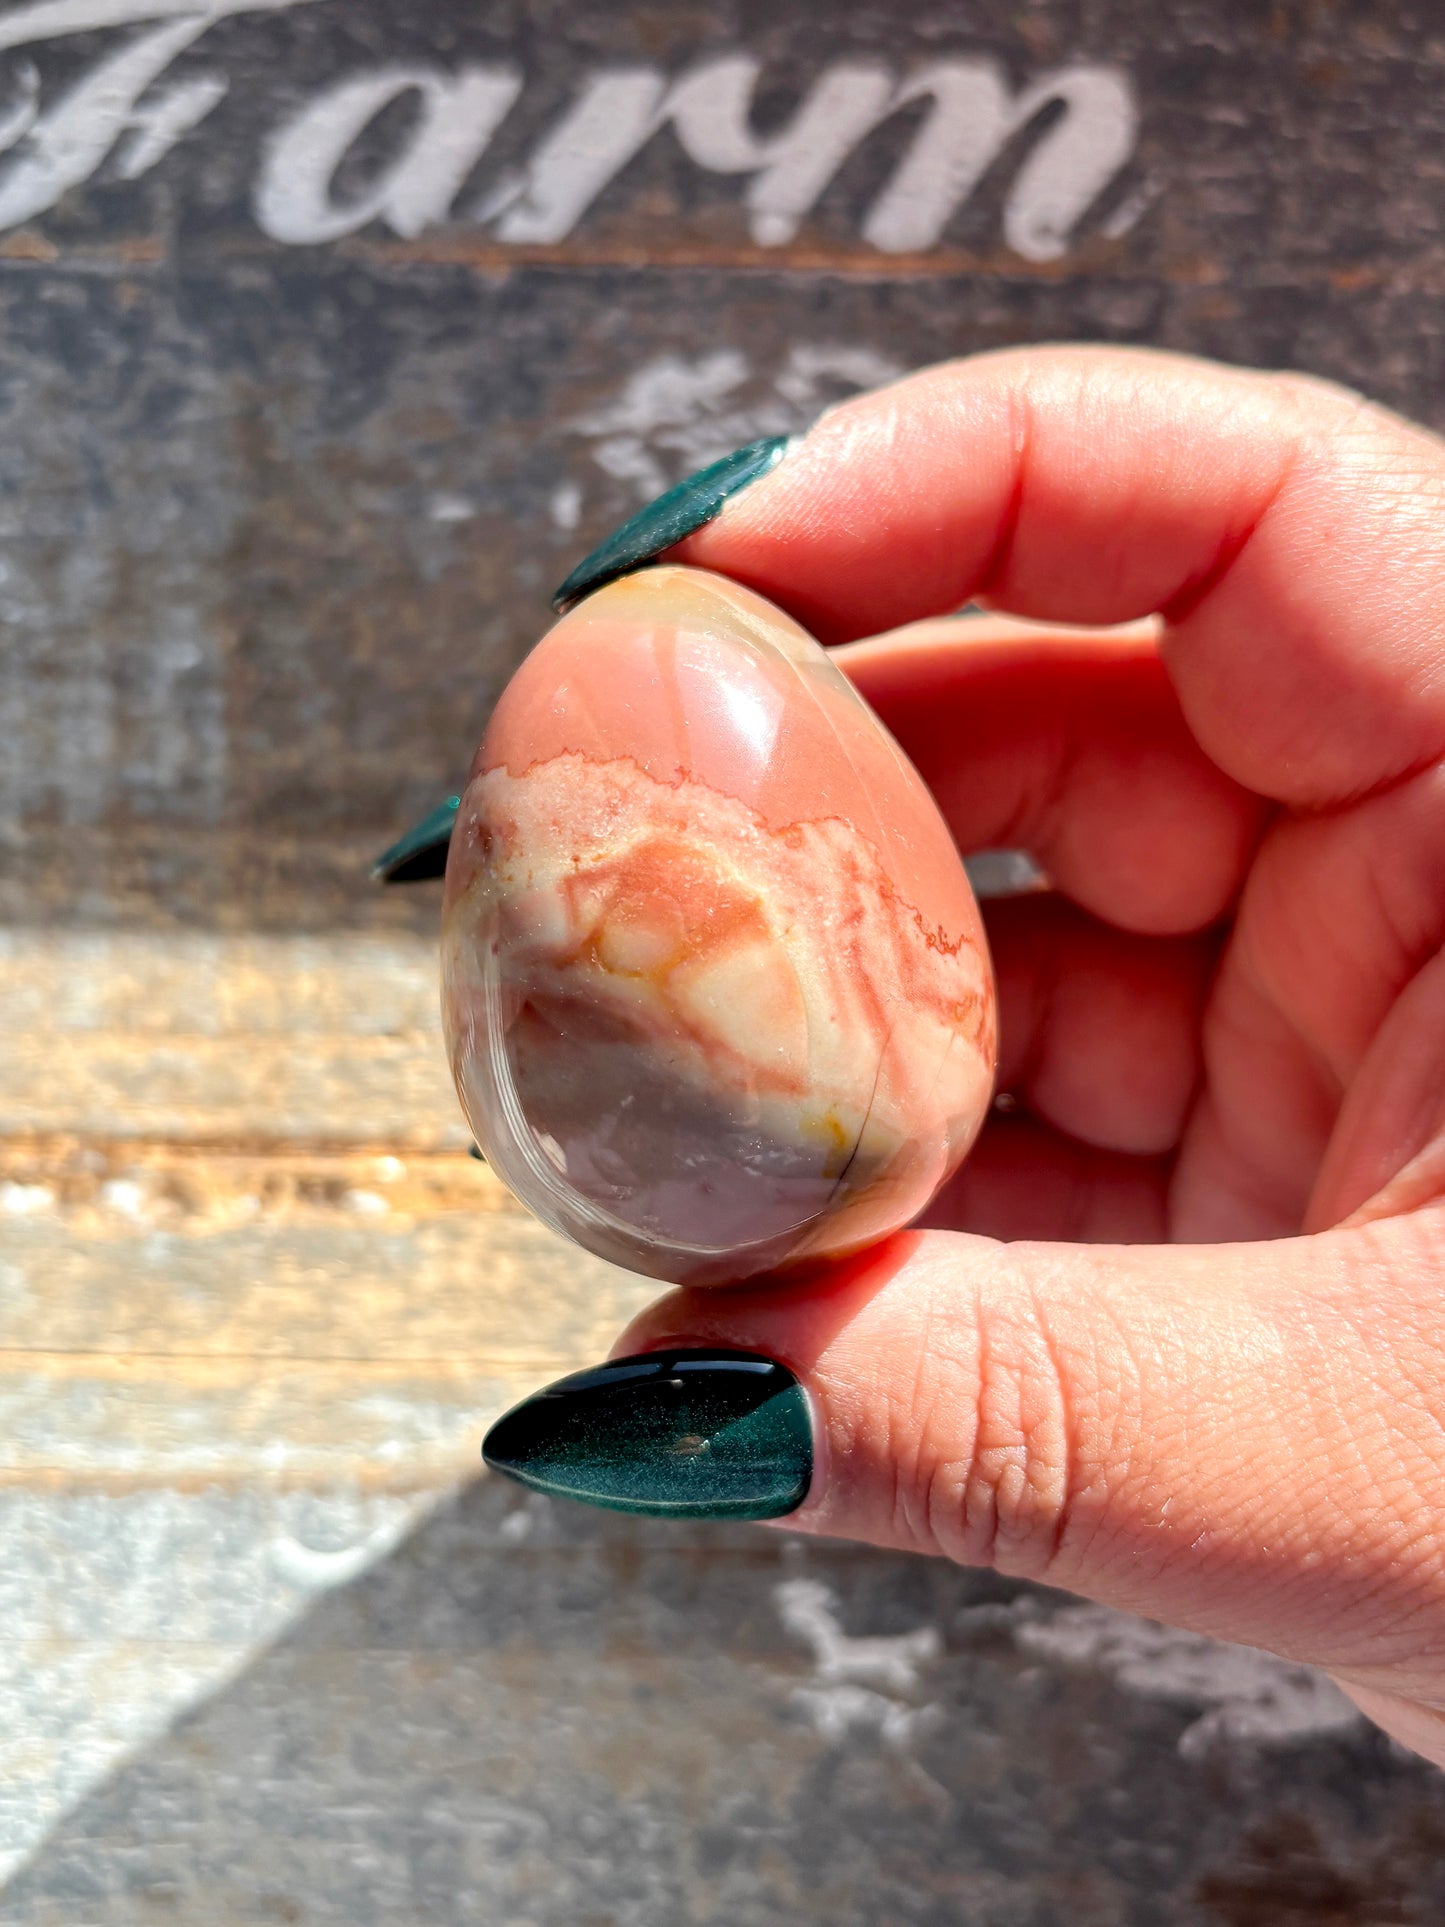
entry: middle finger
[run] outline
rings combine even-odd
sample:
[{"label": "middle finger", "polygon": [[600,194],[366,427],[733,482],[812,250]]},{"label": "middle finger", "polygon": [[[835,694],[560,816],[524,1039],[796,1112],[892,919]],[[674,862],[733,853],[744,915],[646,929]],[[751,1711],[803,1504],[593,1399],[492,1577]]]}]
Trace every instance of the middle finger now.
[{"label": "middle finger", "polygon": [[1026,848],[1059,890],[1098,916],[1131,931],[1166,936],[1202,929],[1224,915],[1237,895],[1270,806],[1217,769],[1192,737],[1157,652],[1156,627],[1148,622],[1110,631],[1069,630],[985,615],[923,622],[836,650],[836,659],[910,755],[937,798],[963,852],[1003,844]]}]

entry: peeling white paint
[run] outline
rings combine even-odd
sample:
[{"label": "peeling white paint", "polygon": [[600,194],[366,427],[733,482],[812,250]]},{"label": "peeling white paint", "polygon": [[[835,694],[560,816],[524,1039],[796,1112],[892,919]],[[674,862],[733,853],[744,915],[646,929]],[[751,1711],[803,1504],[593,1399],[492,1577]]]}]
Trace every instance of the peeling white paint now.
[{"label": "peeling white paint", "polygon": [[369,1217],[381,1217],[389,1214],[390,1206],[386,1198],[377,1192],[363,1189],[350,1189],[344,1194],[343,1201],[345,1208],[357,1215]]},{"label": "peeling white paint", "polygon": [[899,363],[861,344],[794,344],[780,368],[760,373],[739,348],[716,349],[693,358],[670,354],[654,357],[629,373],[613,399],[573,419],[567,426],[588,444],[593,463],[608,476],[631,484],[639,500],[645,502],[693,470],[765,435],[790,434],[806,426],[825,406],[845,396],[898,378],[905,371]]},{"label": "peeling white paint", "polygon": [[118,1179],[108,1181],[100,1187],[100,1200],[105,1207],[132,1222],[146,1222],[150,1215],[150,1201],[144,1188],[133,1180]]},{"label": "peeling white paint", "polygon": [[[1021,1593],[1012,1601],[965,1608],[954,1622],[959,1631],[1007,1632],[1020,1652],[1056,1667],[1076,1667],[1101,1673],[1126,1694],[1194,1711],[1177,1744],[1182,1758],[1196,1761],[1222,1746],[1275,1749],[1344,1732],[1362,1721],[1357,1709],[1321,1673],[1251,1648],[1213,1640],[1100,1606],[1085,1603],[1049,1611],[1033,1593]],[[856,1727],[875,1731],[891,1744],[906,1747],[941,1716],[938,1708],[919,1703],[924,1689],[923,1669],[943,1653],[939,1629],[928,1625],[900,1635],[851,1637],[841,1627],[834,1592],[817,1579],[797,1578],[776,1586],[774,1596],[783,1625],[811,1649],[816,1664],[816,1682],[794,1690],[792,1698],[825,1738],[834,1742]]]},{"label": "peeling white paint", "polygon": [[553,491],[549,501],[549,509],[554,526],[563,532],[570,532],[578,528],[581,512],[581,488],[575,481],[564,481]]},{"label": "peeling white paint", "polygon": [[1100,1606],[1083,1604],[1063,1609],[1045,1618],[1021,1618],[1014,1633],[1019,1649],[1057,1664],[1089,1667],[1105,1674],[1124,1691],[1145,1699],[1204,1709],[1180,1736],[1179,1749],[1184,1758],[1200,1758],[1220,1742],[1269,1747],[1295,1743],[1340,1732],[1361,1722],[1362,1715],[1320,1672],[1254,1649],[1219,1642]]},{"label": "peeling white paint", "polygon": [[835,1745],[855,1731],[874,1731],[889,1745],[905,1751],[943,1720],[942,1710],[935,1706],[912,1707],[861,1686],[837,1684],[828,1687],[797,1687],[791,1695],[792,1703],[805,1713],[821,1736]]},{"label": "peeling white paint", "polygon": [[888,1744],[904,1749],[943,1716],[938,1708],[909,1699],[921,1692],[921,1669],[941,1654],[941,1639],[938,1629],[929,1625],[896,1635],[849,1636],[838,1619],[836,1597],[827,1585],[816,1579],[800,1578],[784,1581],[773,1590],[782,1624],[813,1651],[817,1683],[795,1688],[790,1698],[827,1741],[835,1743],[855,1729],[875,1730]]},{"label": "peeling white paint", "polygon": [[465,496],[451,493],[442,493],[433,497],[428,509],[428,514],[431,521],[445,525],[462,523],[474,518],[477,512],[474,503]]},{"label": "peeling white paint", "polygon": [[393,1499],[382,1506],[383,1517],[375,1527],[356,1543],[331,1549],[315,1547],[288,1533],[276,1538],[269,1551],[273,1569],[286,1583],[308,1592],[324,1591],[352,1582],[394,1550],[402,1536],[415,1524],[417,1506]]},{"label": "peeling white paint", "polygon": [[920,1667],[940,1655],[941,1638],[937,1628],[929,1625],[899,1635],[851,1637],[843,1631],[836,1612],[836,1597],[824,1583],[815,1579],[796,1579],[779,1583],[774,1594],[780,1616],[786,1628],[812,1648],[820,1681],[867,1685],[896,1694],[918,1691]]}]

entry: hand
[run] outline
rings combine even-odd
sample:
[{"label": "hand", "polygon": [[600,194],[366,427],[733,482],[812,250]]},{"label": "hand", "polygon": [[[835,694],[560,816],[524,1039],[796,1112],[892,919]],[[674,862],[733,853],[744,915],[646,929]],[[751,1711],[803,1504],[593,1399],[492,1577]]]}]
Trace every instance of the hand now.
[{"label": "hand", "polygon": [[[1445,1764],[1445,446],[1333,386],[1142,353],[1051,349],[993,355],[935,368],[835,409],[781,463],[674,553],[752,584],[833,643],[871,634],[839,657],[930,780],[961,847],[1026,846],[1053,880],[1054,892],[988,907],[1003,1020],[1002,1108],[924,1231],[909,1232],[824,1275],[723,1293],[672,1293],[635,1324],[618,1349],[722,1343],[779,1357],[809,1388],[821,1437],[814,1487],[789,1526],[976,1562],[1324,1667],[1391,1734]],[[947,617],[972,598],[1035,622]]]}]

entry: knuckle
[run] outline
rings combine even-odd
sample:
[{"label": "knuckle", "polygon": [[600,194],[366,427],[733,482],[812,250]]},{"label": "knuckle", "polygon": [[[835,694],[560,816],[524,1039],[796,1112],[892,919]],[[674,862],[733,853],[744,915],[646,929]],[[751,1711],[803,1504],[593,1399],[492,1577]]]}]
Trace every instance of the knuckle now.
[{"label": "knuckle", "polygon": [[[1111,1496],[1128,1477],[1128,1454],[1119,1447],[1129,1428],[1119,1422],[1136,1405],[1126,1342],[1102,1342],[1096,1315],[1090,1318],[1001,1252],[977,1287],[969,1360],[950,1359],[942,1342],[928,1345],[912,1393],[911,1451],[900,1459],[895,1499],[897,1521],[913,1543],[929,1543],[965,1564],[988,1565],[1010,1575],[1046,1581],[1062,1561],[1073,1567],[1108,1510]],[[947,1323],[956,1335],[960,1325],[956,1300]],[[958,1393],[965,1376],[972,1394],[965,1402]]]},{"label": "knuckle", "polygon": [[888,1516],[889,1542],[961,1558],[956,1532],[949,1529],[951,1511],[947,1499],[951,1475],[966,1447],[966,1428],[959,1423],[966,1412],[973,1371],[972,1350],[956,1298],[951,1300],[939,1281],[933,1282],[916,1306],[910,1372],[890,1375],[884,1418],[886,1432],[883,1447],[890,1474]]},{"label": "knuckle", "polygon": [[1042,1577],[1051,1565],[1067,1523],[1071,1488],[1071,1399],[1037,1291],[1016,1283],[1013,1289],[992,1289],[979,1294],[980,1363],[976,1441],[965,1498],[965,1526],[988,1544],[990,1564],[1019,1576]]},{"label": "knuckle", "polygon": [[1045,1251],[940,1236],[936,1263],[915,1273],[908,1296],[907,1332],[891,1327],[868,1378],[866,1452],[876,1471],[869,1536],[895,1546],[942,1554],[962,1564],[992,1567],[1011,1576],[1046,1581],[1098,1557],[1098,1543],[1130,1479],[1136,1477],[1144,1370],[1102,1293],[1091,1293],[1075,1267],[1052,1277]]},{"label": "knuckle", "polygon": [[1271,371],[1266,378],[1275,393],[1293,403],[1306,415],[1346,418],[1375,407],[1362,391],[1335,379],[1299,370],[1280,369]]}]

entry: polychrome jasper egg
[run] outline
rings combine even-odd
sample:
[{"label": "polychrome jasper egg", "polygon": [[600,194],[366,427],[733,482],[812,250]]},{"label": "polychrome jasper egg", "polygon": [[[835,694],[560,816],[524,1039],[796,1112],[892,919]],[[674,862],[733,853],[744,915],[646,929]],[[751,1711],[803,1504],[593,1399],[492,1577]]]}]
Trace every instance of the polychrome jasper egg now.
[{"label": "polychrome jasper egg", "polygon": [[560,619],[524,662],[497,705],[462,798],[448,860],[443,928],[443,1008],[449,1052],[463,1107],[488,1161],[538,1215],[602,1257],[665,1280],[709,1284],[863,1247],[912,1220],[963,1157],[989,1105],[995,1057],[995,994],[977,907],[950,835],[917,772],[823,649],[779,609],[733,582],[698,570],[664,565],[611,582]]}]

